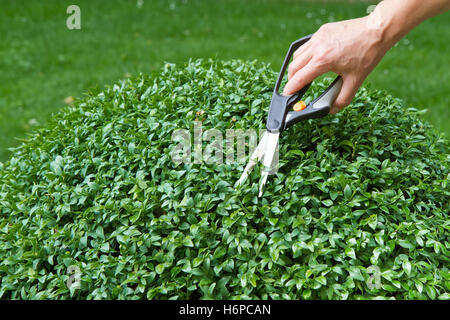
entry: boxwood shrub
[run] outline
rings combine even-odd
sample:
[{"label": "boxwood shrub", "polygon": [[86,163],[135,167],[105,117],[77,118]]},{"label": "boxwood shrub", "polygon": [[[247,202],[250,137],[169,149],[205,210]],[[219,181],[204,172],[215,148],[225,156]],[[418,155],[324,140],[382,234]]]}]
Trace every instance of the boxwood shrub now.
[{"label": "boxwood shrub", "polygon": [[[0,168],[0,296],[4,299],[135,299],[139,298],[170,299],[449,299],[449,168],[448,143],[419,118],[418,112],[384,92],[365,87],[360,90],[352,105],[337,115],[300,123],[284,132],[280,142],[280,167],[277,174],[270,176],[263,197],[257,198],[258,167],[238,191],[233,188],[243,169],[243,163],[205,163],[175,164],[170,157],[175,144],[170,135],[179,127],[192,131],[194,120],[202,121],[203,129],[263,129],[276,75],[269,66],[259,62],[196,60],[180,66],[167,63],[160,71],[119,82],[102,90],[93,90],[55,116],[45,128],[39,129],[14,150],[14,156]],[[326,79],[312,86],[311,96],[324,89],[330,80]],[[70,285],[74,280],[73,267],[79,271],[80,287]]]}]

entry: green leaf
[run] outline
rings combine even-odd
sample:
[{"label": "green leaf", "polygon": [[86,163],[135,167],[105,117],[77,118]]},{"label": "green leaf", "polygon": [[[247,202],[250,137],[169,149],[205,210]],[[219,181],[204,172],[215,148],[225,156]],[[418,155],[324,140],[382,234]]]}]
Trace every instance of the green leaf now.
[{"label": "green leaf", "polygon": [[186,236],[183,240],[183,245],[187,247],[194,247],[193,241],[192,240],[190,236]]},{"label": "green leaf", "polygon": [[155,269],[156,273],[158,274],[162,274],[165,268],[165,265],[163,264],[158,264]]},{"label": "green leaf", "polygon": [[409,277],[410,273],[411,275],[411,264],[408,260],[404,260],[402,264],[403,270],[405,270],[405,271]]},{"label": "green leaf", "polygon": [[128,148],[128,152],[132,154],[136,151],[135,150],[136,147],[134,142],[130,142],[132,143],[129,143]]},{"label": "green leaf", "polygon": [[352,194],[352,192],[351,187],[347,184],[344,189],[344,198],[346,199],[350,199]]},{"label": "green leaf", "polygon": [[333,205],[333,201],[328,199],[324,200],[321,202],[328,207],[332,206]]}]

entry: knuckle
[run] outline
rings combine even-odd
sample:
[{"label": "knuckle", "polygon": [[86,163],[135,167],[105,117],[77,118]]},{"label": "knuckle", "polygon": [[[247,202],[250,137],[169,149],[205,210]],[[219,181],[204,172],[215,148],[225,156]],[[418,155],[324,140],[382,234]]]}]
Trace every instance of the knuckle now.
[{"label": "knuckle", "polygon": [[326,23],[322,25],[321,25],[318,30],[318,31],[323,32],[328,32],[328,31],[330,28],[331,23]]},{"label": "knuckle", "polygon": [[351,105],[352,99],[353,101],[352,97],[349,97],[344,100],[342,108],[348,106],[350,103]]},{"label": "knuckle", "polygon": [[338,97],[334,103],[333,106],[337,111],[340,110],[346,106],[346,100],[345,102],[346,98],[344,97]]},{"label": "knuckle", "polygon": [[335,59],[333,52],[333,48],[329,46],[323,45],[321,46],[316,48],[314,59],[316,64],[318,67],[322,67],[331,68]]},{"label": "knuckle", "polygon": [[323,52],[325,51],[320,51],[315,57],[315,63],[316,67],[323,68],[327,66],[328,66],[329,62],[329,57]]},{"label": "knuckle", "polygon": [[337,102],[336,107],[340,110],[347,106],[351,103],[352,99],[351,97],[344,97],[339,101]]},{"label": "knuckle", "polygon": [[295,74],[292,79],[296,86],[298,86],[302,81],[304,77],[301,73],[302,72],[299,72]]}]

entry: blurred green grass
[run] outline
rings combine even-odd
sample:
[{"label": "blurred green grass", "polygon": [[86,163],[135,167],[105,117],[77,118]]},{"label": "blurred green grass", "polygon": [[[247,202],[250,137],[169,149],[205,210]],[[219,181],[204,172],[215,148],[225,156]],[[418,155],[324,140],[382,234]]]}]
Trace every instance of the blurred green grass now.
[{"label": "blurred green grass", "polygon": [[[258,0],[151,0],[111,0],[107,1],[95,0],[28,0],[22,1],[0,0],[0,33],[2,37],[0,44],[0,141],[0,162],[11,156],[8,148],[14,146],[34,128],[45,123],[65,103],[64,99],[69,96],[79,97],[91,87],[108,84],[132,74],[158,69],[164,62],[184,62],[191,58],[205,57],[255,59],[271,63],[274,69],[278,70],[289,44],[295,39],[313,32],[323,23],[363,16],[370,2],[357,3],[342,1]],[[450,135],[448,86],[450,78],[448,63],[450,28],[449,20],[450,14],[446,13],[423,23],[392,49],[368,79],[375,88],[385,89],[415,107],[428,109],[424,116],[446,135]],[[81,7],[81,30],[67,30],[66,25],[66,8],[74,2]]]}]

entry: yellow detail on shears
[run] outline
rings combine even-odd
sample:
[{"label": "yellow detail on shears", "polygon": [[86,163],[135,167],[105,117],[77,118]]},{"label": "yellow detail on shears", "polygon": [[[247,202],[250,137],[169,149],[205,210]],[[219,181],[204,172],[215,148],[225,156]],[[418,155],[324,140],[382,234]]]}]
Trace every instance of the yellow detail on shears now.
[{"label": "yellow detail on shears", "polygon": [[293,110],[295,111],[299,111],[304,110],[307,106],[305,102],[303,101],[299,101],[293,106]]}]

